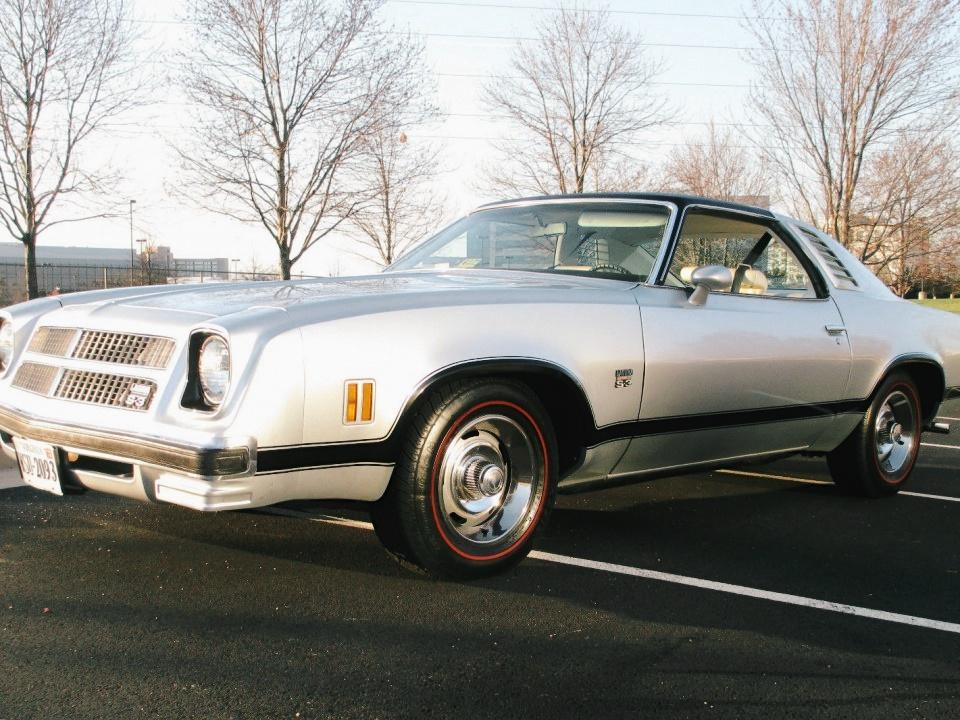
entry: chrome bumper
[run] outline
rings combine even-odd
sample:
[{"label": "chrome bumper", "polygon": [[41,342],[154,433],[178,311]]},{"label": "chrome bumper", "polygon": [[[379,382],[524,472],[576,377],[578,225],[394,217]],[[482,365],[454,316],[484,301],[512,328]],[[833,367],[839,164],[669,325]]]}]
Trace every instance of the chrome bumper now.
[{"label": "chrome bumper", "polygon": [[142,464],[203,477],[244,474],[250,470],[250,452],[248,447],[222,448],[199,448],[179,444],[172,441],[120,433],[116,431],[105,432],[91,428],[60,424],[40,419],[0,406],[0,430],[10,435],[36,440],[82,452],[87,451],[99,456],[106,456],[134,464]]},{"label": "chrome bumper", "polygon": [[[201,447],[160,438],[58,423],[6,407],[0,407],[0,448],[11,458],[17,458],[11,442],[13,436],[49,443],[61,449],[65,476],[74,487],[150,502],[166,502],[202,511],[218,511],[267,506],[286,501],[304,499],[328,499],[373,501],[382,496],[392,475],[393,464],[363,464],[310,468],[257,475],[256,442],[252,439],[236,439],[231,447]],[[104,467],[88,461],[90,457],[113,462]]]}]

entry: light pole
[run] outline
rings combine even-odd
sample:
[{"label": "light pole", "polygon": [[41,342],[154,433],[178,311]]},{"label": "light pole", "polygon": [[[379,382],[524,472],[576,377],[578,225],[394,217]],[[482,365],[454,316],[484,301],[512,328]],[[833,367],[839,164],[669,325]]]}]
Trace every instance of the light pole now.
[{"label": "light pole", "polygon": [[234,281],[238,281],[238,267],[239,259],[232,259],[231,261],[233,264],[233,277]]},{"label": "light pole", "polygon": [[129,224],[130,246],[130,285],[133,286],[134,280],[134,264],[135,260],[134,249],[133,226],[133,213],[136,200],[130,198],[129,203]]}]

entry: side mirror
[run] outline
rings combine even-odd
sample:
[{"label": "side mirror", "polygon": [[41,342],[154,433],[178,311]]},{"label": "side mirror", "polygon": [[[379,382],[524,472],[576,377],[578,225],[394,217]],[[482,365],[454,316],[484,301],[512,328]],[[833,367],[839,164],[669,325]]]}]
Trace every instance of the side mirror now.
[{"label": "side mirror", "polygon": [[719,265],[697,266],[690,275],[690,283],[696,287],[688,300],[691,305],[703,305],[706,301],[710,291],[728,292],[732,287],[735,278],[734,271],[727,267]]}]

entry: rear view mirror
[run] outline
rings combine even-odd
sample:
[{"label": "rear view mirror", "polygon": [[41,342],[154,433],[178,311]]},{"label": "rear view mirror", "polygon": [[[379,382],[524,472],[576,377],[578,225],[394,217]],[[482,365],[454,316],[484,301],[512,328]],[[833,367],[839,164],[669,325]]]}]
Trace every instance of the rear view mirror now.
[{"label": "rear view mirror", "polygon": [[691,274],[691,282],[695,287],[703,285],[712,291],[729,291],[733,285],[734,279],[734,272],[730,268],[719,265],[708,265],[695,268]]},{"label": "rear view mirror", "polygon": [[718,265],[697,266],[690,274],[689,281],[695,288],[689,299],[690,304],[703,306],[710,291],[719,292],[730,292],[735,278],[734,271],[727,267]]},{"label": "rear view mirror", "polygon": [[566,223],[560,222],[556,223],[550,223],[545,226],[537,228],[530,234],[532,238],[543,237],[566,234]]}]

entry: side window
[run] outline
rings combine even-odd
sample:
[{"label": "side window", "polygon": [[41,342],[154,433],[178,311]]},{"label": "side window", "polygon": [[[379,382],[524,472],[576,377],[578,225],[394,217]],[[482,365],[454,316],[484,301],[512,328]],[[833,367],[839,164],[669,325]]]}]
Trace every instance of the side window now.
[{"label": "side window", "polygon": [[686,215],[668,275],[667,285],[692,287],[692,275],[695,268],[710,265],[718,265],[731,269],[731,285],[724,291],[734,294],[797,298],[816,298],[816,292],[808,274],[791,249],[768,227],[760,223],[702,212],[691,212]]}]

